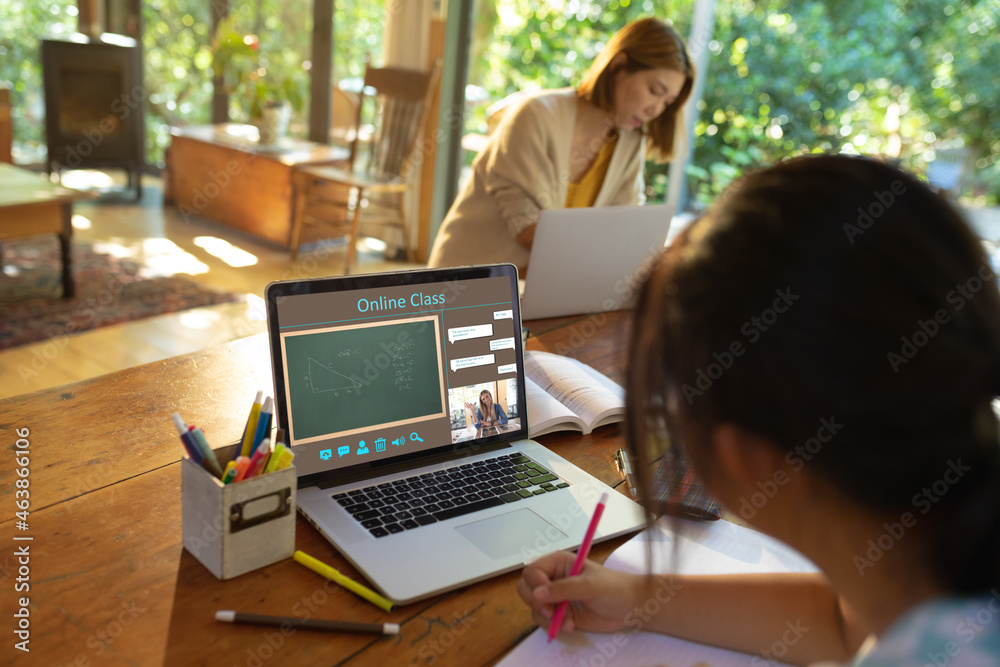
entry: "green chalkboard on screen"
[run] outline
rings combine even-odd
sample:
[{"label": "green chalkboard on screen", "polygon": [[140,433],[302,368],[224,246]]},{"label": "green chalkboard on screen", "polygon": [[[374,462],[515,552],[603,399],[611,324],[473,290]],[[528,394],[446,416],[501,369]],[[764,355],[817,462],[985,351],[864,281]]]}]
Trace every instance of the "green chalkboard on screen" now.
[{"label": "green chalkboard on screen", "polygon": [[442,385],[438,317],[424,317],[371,324],[359,324],[285,335],[282,339],[289,400],[290,426],[294,440],[298,442],[323,436],[345,435],[377,425],[389,425],[445,415]]}]

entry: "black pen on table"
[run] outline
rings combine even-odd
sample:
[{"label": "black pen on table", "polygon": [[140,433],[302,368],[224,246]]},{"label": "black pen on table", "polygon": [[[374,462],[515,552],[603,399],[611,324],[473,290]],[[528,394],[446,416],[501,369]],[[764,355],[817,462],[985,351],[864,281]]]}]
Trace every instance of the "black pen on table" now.
[{"label": "black pen on table", "polygon": [[383,635],[398,635],[400,628],[399,624],[389,623],[361,623],[351,622],[262,615],[243,613],[230,610],[219,610],[214,614],[217,621],[241,624],[249,624],[333,632],[344,632]]},{"label": "black pen on table", "polygon": [[625,449],[619,449],[616,453],[616,460],[619,470],[624,477],[626,485],[630,495],[633,499],[637,499],[637,493],[634,476],[628,454]]}]

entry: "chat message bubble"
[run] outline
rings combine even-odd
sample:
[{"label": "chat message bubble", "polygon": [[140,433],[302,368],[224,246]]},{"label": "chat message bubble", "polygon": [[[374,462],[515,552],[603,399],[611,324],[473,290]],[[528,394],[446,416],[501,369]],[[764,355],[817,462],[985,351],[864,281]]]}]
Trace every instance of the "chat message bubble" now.
[{"label": "chat message bubble", "polygon": [[516,364],[508,364],[506,365],[502,365],[498,366],[498,374],[502,375],[516,372]]},{"label": "chat message bubble", "polygon": [[493,335],[493,324],[486,324],[484,325],[477,325],[465,327],[461,327],[453,328],[448,330],[449,341],[453,343],[458,340],[474,339],[475,338],[488,337]]},{"label": "chat message bubble", "polygon": [[452,371],[484,365],[495,364],[495,355],[490,354],[488,355],[482,355],[453,360],[450,363]]},{"label": "chat message bubble", "polygon": [[513,310],[504,310],[502,311],[495,311],[493,315],[494,315],[494,320],[512,319],[513,315]]},{"label": "chat message bubble", "polygon": [[490,350],[495,351],[505,349],[514,349],[514,338],[510,338],[491,340],[490,343]]},{"label": "chat message bubble", "polygon": [[341,457],[351,452],[351,447],[346,445],[338,447],[338,456]]}]

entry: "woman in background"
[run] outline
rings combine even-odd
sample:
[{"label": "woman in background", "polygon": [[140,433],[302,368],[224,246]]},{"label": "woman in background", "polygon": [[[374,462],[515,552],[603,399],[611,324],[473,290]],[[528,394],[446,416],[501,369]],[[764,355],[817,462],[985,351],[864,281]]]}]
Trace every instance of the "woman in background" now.
[{"label": "woman in background", "polygon": [[609,40],[577,87],[525,95],[507,109],[487,145],[473,163],[473,173],[449,211],[437,235],[428,263],[433,267],[505,262],[514,263],[522,274],[526,271],[538,216],[542,209],[639,204],[643,199],[642,169],[647,155],[661,162],[673,157],[678,134],[683,132],[682,109],[693,85],[694,69],[683,41],[669,25],[652,17],[629,23]]},{"label": "woman in background", "polygon": [[[648,444],[669,436],[716,499],[735,512],[763,488],[775,489],[765,504],[742,516],[752,527],[786,542],[816,563],[819,573],[670,577],[675,594],[642,628],[762,656],[776,642],[785,641],[782,661],[800,664],[829,659],[861,666],[1000,665],[1000,429],[991,402],[1000,385],[1000,294],[983,247],[957,212],[918,180],[882,162],[845,156],[814,156],[787,161],[739,181],[673,243],[643,290],[633,327],[627,398],[629,442],[635,446],[641,476],[648,470]],[[588,562],[580,576],[567,577],[574,556],[559,552],[525,567],[518,589],[540,626],[547,626],[557,602],[572,601],[561,630],[618,631],[659,585],[652,576],[623,574]],[[730,358],[708,387],[697,379],[727,354]],[[650,484],[640,481],[648,504]]]}]

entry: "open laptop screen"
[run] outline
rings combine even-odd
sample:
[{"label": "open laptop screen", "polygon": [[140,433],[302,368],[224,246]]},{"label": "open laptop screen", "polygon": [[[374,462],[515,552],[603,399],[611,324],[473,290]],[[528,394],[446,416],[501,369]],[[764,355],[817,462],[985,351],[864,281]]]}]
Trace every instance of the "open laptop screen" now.
[{"label": "open laptop screen", "polygon": [[268,324],[275,381],[275,415],[296,455],[295,464],[303,484],[370,470],[489,443],[527,437],[516,269],[511,264],[276,282],[267,287]]}]

